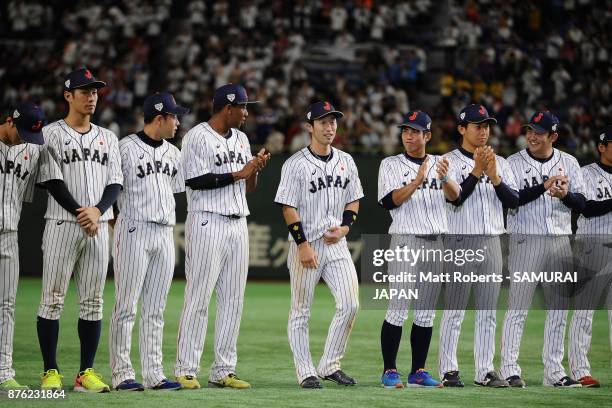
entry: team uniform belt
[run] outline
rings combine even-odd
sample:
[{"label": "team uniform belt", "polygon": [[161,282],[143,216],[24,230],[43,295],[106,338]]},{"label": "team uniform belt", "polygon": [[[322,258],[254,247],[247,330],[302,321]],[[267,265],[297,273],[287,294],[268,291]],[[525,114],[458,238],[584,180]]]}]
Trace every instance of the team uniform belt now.
[{"label": "team uniform belt", "polygon": [[228,215],[220,214],[221,215],[228,218],[233,219],[238,219],[242,218],[242,216],[235,214]]},{"label": "team uniform belt", "polygon": [[442,236],[439,234],[429,234],[427,235],[415,235],[415,237],[429,241],[436,241]]}]

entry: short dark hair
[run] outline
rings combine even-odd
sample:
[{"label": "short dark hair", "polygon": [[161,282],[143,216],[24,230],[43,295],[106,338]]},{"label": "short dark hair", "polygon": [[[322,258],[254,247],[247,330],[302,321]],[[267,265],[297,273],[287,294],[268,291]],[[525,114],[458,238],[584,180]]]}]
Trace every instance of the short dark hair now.
[{"label": "short dark hair", "polygon": [[169,116],[167,113],[158,113],[152,116],[145,116],[144,118],[144,122],[145,124],[149,124],[152,123],[157,116],[163,116],[164,119],[166,119],[168,115]]}]

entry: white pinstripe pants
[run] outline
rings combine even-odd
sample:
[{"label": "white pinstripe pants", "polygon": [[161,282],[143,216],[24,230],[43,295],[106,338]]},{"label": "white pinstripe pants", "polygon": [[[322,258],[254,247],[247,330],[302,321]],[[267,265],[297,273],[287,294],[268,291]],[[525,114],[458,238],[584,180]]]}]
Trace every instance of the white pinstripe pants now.
[{"label": "white pinstripe pants", "polygon": [[76,222],[48,219],[46,223],[42,241],[43,257],[43,283],[41,301],[38,313],[40,317],[51,320],[59,320],[64,304],[65,296],[70,280],[73,273],[80,306],[79,318],[83,320],[95,321],[102,320],[103,294],[109,259],[109,235],[107,222],[101,222],[97,235],[93,237],[88,237],[84,230]]},{"label": "white pinstripe pants", "polygon": [[132,339],[132,332],[136,316],[138,301],[141,301],[139,332],[139,347],[143,378],[145,387],[152,387],[165,378],[162,362],[162,348],[164,320],[163,315],[174,271],[175,255],[172,227],[148,222],[141,222],[125,219],[120,216],[115,226],[113,254],[115,293],[115,303],[112,313],[109,333],[110,361],[113,388],[126,379],[135,379],[135,373],[130,360],[130,354]]},{"label": "white pinstripe pants", "polygon": [[[510,273],[519,272],[568,271],[572,270],[571,259],[572,250],[568,236],[543,236],[511,234],[509,238],[509,251],[508,266]],[[566,375],[562,362],[564,354],[564,342],[568,311],[569,300],[563,292],[569,290],[569,284],[543,284],[542,288],[547,302],[553,302],[558,305],[547,305],[547,311],[544,329],[544,342],[542,356],[544,367],[544,384],[552,384]],[[511,280],[508,301],[508,309],[505,315],[501,345],[501,365],[500,374],[504,379],[514,375],[521,376],[521,369],[518,363],[520,344],[523,335],[525,322],[538,282],[515,282]],[[558,307],[560,302],[567,302],[564,307]]]},{"label": "white pinstripe pants", "polygon": [[4,231],[0,233],[0,270],[2,274],[0,278],[0,292],[2,299],[0,306],[0,383],[14,377],[15,372],[12,366],[15,302],[19,273],[18,233],[15,231]]},{"label": "white pinstripe pants", "polygon": [[217,381],[235,372],[237,361],[237,343],[243,306],[243,301],[248,271],[249,247],[247,223],[246,218],[234,219],[217,214],[205,212],[191,212],[187,215],[185,236],[186,244],[186,254],[185,269],[187,282],[185,292],[185,300],[179,327],[175,375],[197,375],[200,369],[200,361],[203,350],[208,320],[208,309],[213,290],[216,290],[216,303],[217,311],[215,325],[215,359],[211,368],[209,377],[211,381]]},{"label": "white pinstripe pants", "polygon": [[[493,362],[495,351],[496,307],[501,283],[487,282],[477,283],[454,283],[446,284],[444,294],[445,306],[440,325],[439,368],[440,378],[448,371],[460,370],[457,359],[457,349],[461,328],[472,287],[474,288],[475,314],[474,345],[475,381],[482,382],[487,373],[494,369]],[[453,271],[447,270],[452,275],[454,270],[465,273],[473,272],[479,275],[487,275],[492,273],[501,274],[502,270],[501,248],[498,236],[463,236],[453,235],[444,237],[444,245],[446,249],[459,250],[474,249],[486,249],[483,263],[467,263],[463,266],[447,265]]]},{"label": "white pinstripe pants", "polygon": [[[569,345],[568,362],[574,378],[579,379],[585,376],[591,375],[590,366],[587,355],[591,344],[594,309],[598,306],[603,297],[607,297],[605,304],[608,310],[609,326],[612,331],[612,289],[611,285],[612,277],[612,250],[604,245],[612,241],[609,235],[596,236],[590,235],[588,236],[578,236],[576,244],[577,259],[581,261],[580,276],[588,276],[592,278],[576,295],[575,308],[570,325],[568,341]],[[611,350],[612,348],[612,336],[611,338]]]},{"label": "white pinstripe pants", "polygon": [[[355,267],[345,239],[336,244],[326,246],[322,238],[310,243],[318,258],[319,266],[316,270],[311,268],[304,268],[299,261],[297,246],[294,241],[290,241],[288,257],[288,267],[290,275],[291,289],[291,307],[288,325],[288,334],[290,346],[293,353],[297,377],[299,383],[309,376],[327,376],[340,369],[340,361],[344,355],[352,327],[359,307],[358,292],[358,282]],[[317,368],[315,369],[309,347],[309,329],[308,325],[315,288],[321,277],[328,284],[336,303],[336,310],[329,329],[323,354]]]}]

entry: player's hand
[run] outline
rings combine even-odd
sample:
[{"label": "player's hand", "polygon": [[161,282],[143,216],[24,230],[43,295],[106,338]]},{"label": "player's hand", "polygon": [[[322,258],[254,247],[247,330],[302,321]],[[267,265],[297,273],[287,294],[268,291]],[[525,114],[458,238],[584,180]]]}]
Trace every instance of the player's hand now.
[{"label": "player's hand", "polygon": [[474,152],[473,157],[475,164],[471,174],[478,178],[480,178],[482,174],[485,170],[487,166],[487,157],[486,153],[482,147],[477,147]]},{"label": "player's hand", "polygon": [[301,265],[305,268],[313,268],[315,269],[319,267],[317,256],[316,254],[308,242],[302,242],[298,247],[298,254]]},{"label": "player's hand", "polygon": [[99,228],[99,224],[97,223],[95,223],[90,226],[85,228],[83,228],[89,237],[93,237],[97,235]]},{"label": "player's hand", "polygon": [[429,157],[430,156],[426,155],[418,170],[415,180],[418,184],[421,184],[425,179],[428,167]]},{"label": "player's hand", "polygon": [[549,190],[553,187],[557,186],[563,183],[568,183],[568,179],[567,176],[561,175],[553,175],[544,182],[544,186],[545,190]]},{"label": "player's hand", "polygon": [[449,167],[449,162],[447,158],[446,157],[442,157],[442,158],[438,163],[436,167],[436,170],[438,179],[441,179],[448,175]]},{"label": "player's hand", "polygon": [[334,226],[330,228],[324,233],[323,238],[326,245],[334,244],[338,242],[349,233],[349,227],[345,225],[346,226]]},{"label": "player's hand", "polygon": [[96,207],[81,207],[76,210],[78,215],[77,216],[77,222],[82,228],[86,228],[92,225],[97,223],[101,215],[100,210]]},{"label": "player's hand", "polygon": [[257,153],[256,157],[258,160],[258,171],[260,171],[267,166],[269,160],[271,156],[271,153],[267,152],[265,148],[263,148]]},{"label": "player's hand", "polygon": [[246,163],[244,167],[239,171],[235,174],[239,180],[242,179],[247,179],[253,176],[258,170],[259,163],[259,159],[257,158],[253,158],[253,159]]},{"label": "player's hand", "polygon": [[565,197],[568,194],[569,190],[569,184],[567,181],[567,177],[565,176],[561,176],[565,178],[565,180],[560,180],[554,183],[548,191],[548,194],[553,197],[555,197],[561,199]]},{"label": "player's hand", "polygon": [[501,183],[501,179],[498,175],[497,168],[497,160],[496,155],[493,149],[489,146],[485,146],[483,150],[484,154],[486,158],[487,164],[485,168],[485,173],[494,185],[495,187]]}]

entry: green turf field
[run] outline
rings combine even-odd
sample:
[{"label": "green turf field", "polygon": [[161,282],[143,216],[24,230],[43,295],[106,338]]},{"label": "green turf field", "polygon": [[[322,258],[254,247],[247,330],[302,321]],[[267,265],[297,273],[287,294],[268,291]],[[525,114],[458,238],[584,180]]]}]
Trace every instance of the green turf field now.
[{"label": "green turf field", "polygon": [[[362,310],[358,316],[342,368],[358,380],[359,386],[345,389],[328,382],[323,390],[301,390],[297,387],[292,358],[287,341],[286,326],[289,307],[289,285],[281,283],[249,283],[247,287],[244,313],[239,343],[238,375],[251,382],[253,388],[245,391],[205,388],[198,391],[121,393],[114,392],[96,395],[69,392],[63,401],[10,401],[0,396],[0,406],[60,406],[65,407],[126,406],[137,408],[196,406],[209,407],[223,406],[228,407],[319,407],[330,406],[351,408],[359,406],[479,407],[542,406],[580,407],[585,406],[610,406],[612,399],[612,375],[606,313],[597,311],[590,357],[593,373],[603,384],[602,389],[556,389],[541,386],[542,367],[541,358],[544,312],[534,310],[529,316],[521,350],[521,362],[528,389],[485,389],[470,385],[473,378],[473,312],[468,312],[459,347],[459,354],[462,376],[467,385],[465,389],[418,389],[388,390],[380,387],[381,358],[379,348],[379,331],[385,312],[381,310]],[[41,283],[39,279],[22,279],[19,284],[16,316],[14,364],[19,382],[38,387],[42,365],[36,334],[35,322]],[[76,323],[78,318],[75,289],[72,284],[61,322],[58,360],[66,385],[71,388],[78,367],[79,351]],[[172,287],[166,311],[164,358],[167,376],[172,375],[177,328],[183,297],[184,281],[175,281]],[[327,287],[319,286],[312,315],[311,328],[311,347],[315,360],[320,357],[327,328],[333,312],[333,301]],[[103,334],[95,367],[110,382],[108,350],[108,323],[113,301],[113,282],[109,281],[106,288]],[[214,314],[213,313],[202,363],[201,383],[205,384],[210,363]],[[400,371],[409,371],[409,336],[405,335],[398,362]],[[429,355],[428,367],[434,374],[437,370],[437,328]],[[139,373],[137,329],[131,359]],[[499,334],[503,315],[500,311],[498,329]]]}]

